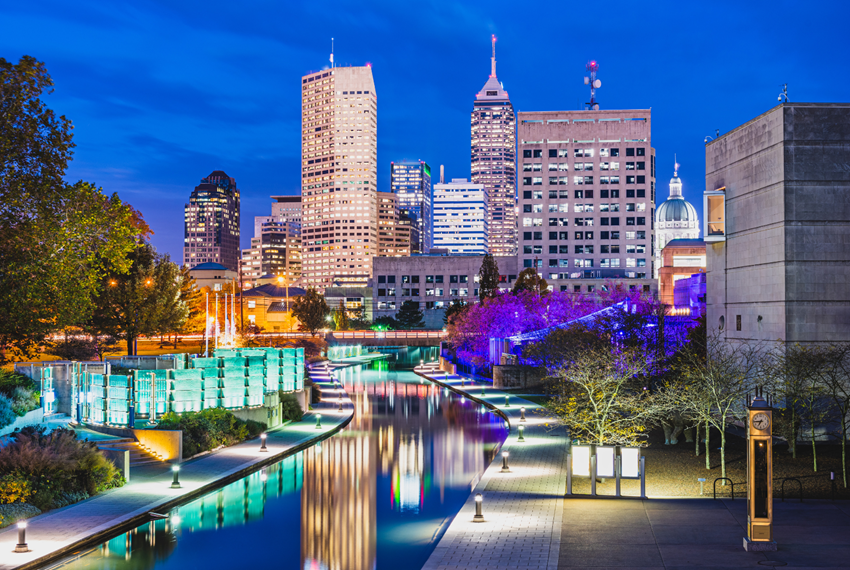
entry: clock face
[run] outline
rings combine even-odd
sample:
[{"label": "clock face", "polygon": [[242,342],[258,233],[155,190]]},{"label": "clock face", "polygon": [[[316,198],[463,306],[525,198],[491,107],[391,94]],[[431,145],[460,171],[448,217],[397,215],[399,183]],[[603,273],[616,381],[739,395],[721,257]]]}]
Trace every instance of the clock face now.
[{"label": "clock face", "polygon": [[767,430],[770,425],[770,420],[767,414],[763,413],[758,413],[753,416],[752,421],[752,425],[754,429],[761,430]]}]

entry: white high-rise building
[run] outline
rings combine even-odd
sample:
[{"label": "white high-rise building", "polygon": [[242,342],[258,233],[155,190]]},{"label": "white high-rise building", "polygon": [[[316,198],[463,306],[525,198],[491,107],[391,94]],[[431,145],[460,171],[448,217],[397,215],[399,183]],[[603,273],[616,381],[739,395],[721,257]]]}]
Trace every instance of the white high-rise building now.
[{"label": "white high-rise building", "polygon": [[366,286],[372,271],[372,258],[377,252],[377,100],[371,66],[359,67],[337,67],[306,75],[302,79],[302,245],[304,285],[322,290],[329,286]]},{"label": "white high-rise building", "polygon": [[447,249],[450,254],[476,254],[483,255],[488,253],[488,196],[487,187],[482,184],[474,184],[465,179],[454,179],[449,183],[439,183],[434,186],[433,205],[433,249]]},{"label": "white high-rise building", "polygon": [[699,239],[699,222],[695,208],[682,197],[682,182],[678,175],[678,163],[675,163],[674,175],[669,184],[669,198],[659,205],[656,210],[655,273],[657,279],[661,262],[661,251],[672,239]]}]

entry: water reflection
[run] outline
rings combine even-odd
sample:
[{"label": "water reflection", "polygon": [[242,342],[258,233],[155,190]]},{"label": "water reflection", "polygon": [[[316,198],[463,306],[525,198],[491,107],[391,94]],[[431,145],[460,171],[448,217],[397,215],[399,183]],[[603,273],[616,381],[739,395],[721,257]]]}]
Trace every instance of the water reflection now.
[{"label": "water reflection", "polygon": [[63,568],[84,569],[95,568],[134,569],[260,567],[338,570],[421,568],[447,525],[469,495],[470,488],[490,462],[507,433],[501,421],[478,406],[421,380],[410,372],[350,369],[338,375],[353,399],[356,414],[347,428],[335,437],[172,511],[170,519],[151,522],[113,539],[81,557],[64,563]]}]

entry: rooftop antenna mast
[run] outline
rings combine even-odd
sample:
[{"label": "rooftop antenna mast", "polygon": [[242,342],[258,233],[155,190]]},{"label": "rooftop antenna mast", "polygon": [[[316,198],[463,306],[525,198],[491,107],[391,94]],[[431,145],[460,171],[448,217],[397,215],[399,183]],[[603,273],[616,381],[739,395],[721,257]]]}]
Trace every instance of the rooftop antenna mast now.
[{"label": "rooftop antenna mast", "polygon": [[674,154],[674,177],[676,177],[678,176],[677,172],[678,173],[679,164],[677,161],[677,156],[675,152]]},{"label": "rooftop antenna mast", "polygon": [[584,78],[584,85],[590,85],[591,89],[591,98],[589,103],[586,103],[587,109],[592,110],[599,110],[599,105],[595,98],[595,90],[601,87],[601,80],[597,79],[596,75],[597,75],[599,64],[595,61],[589,61],[586,66],[586,70],[589,75]]},{"label": "rooftop antenna mast", "polygon": [[496,77],[496,52],[495,54],[496,38],[493,34],[491,38],[492,46],[491,69],[491,77]]},{"label": "rooftop antenna mast", "polygon": [[333,70],[334,66],[334,38],[331,38],[331,42],[332,46],[331,45],[330,61],[331,67]]},{"label": "rooftop antenna mast", "polygon": [[782,85],[783,89],[779,96],[778,95],[778,100],[781,102],[790,103],[790,99],[788,98],[787,89],[787,83],[786,83]]}]

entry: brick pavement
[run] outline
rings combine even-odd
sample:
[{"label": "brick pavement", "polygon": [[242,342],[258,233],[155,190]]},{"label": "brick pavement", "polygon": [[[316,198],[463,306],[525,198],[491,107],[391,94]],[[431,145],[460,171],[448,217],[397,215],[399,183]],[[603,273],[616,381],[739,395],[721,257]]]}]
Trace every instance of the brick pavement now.
[{"label": "brick pavement", "polygon": [[[501,473],[502,457],[499,453],[474,488],[470,497],[456,516],[422,570],[488,569],[495,570],[505,569],[530,570],[558,569],[566,478],[566,458],[568,442],[565,431],[549,421],[537,404],[511,396],[509,406],[505,406],[505,393],[487,388],[483,397],[480,386],[456,375],[449,375],[431,368],[416,368],[418,373],[440,384],[499,410],[509,421],[510,433],[501,450],[509,452],[510,473]],[[483,494],[484,523],[472,523],[475,508],[474,495]],[[518,442],[518,428],[525,425],[524,434],[525,442]],[[525,406],[527,422],[520,422],[520,409]]]},{"label": "brick pavement", "polygon": [[[208,492],[259,468],[331,435],[346,425],[353,415],[353,404],[343,390],[343,412],[338,412],[337,398],[314,406],[314,410],[305,414],[302,421],[268,432],[267,444],[268,452],[260,452],[260,439],[250,440],[180,464],[179,476],[182,489],[171,489],[172,474],[168,465],[132,471],[129,484],[81,502],[34,517],[28,521],[27,541],[31,551],[27,553],[13,553],[18,538],[15,524],[0,532],[0,570],[32,568],[54,559],[73,553],[83,547],[107,538],[117,530],[134,526],[149,519],[149,512],[164,512],[179,504]],[[314,384],[319,384],[325,392],[336,393],[323,369],[314,368],[311,373]],[[320,430],[315,427],[317,413],[322,415]]]}]

